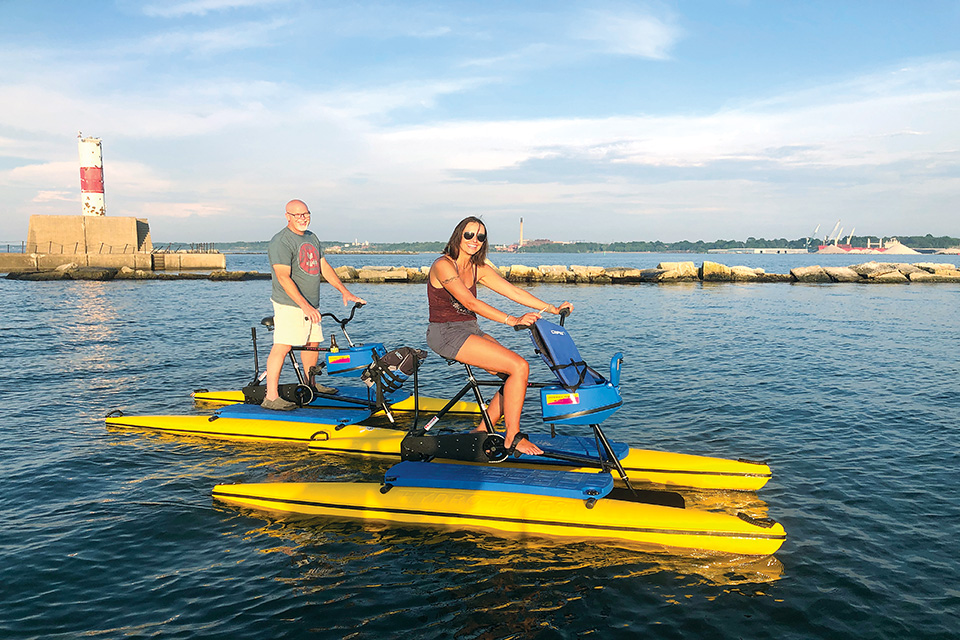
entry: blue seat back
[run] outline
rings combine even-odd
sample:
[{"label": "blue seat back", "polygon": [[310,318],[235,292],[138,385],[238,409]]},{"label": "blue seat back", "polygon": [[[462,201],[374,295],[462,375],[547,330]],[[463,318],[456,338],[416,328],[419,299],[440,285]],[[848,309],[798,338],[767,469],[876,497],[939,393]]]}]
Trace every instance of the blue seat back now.
[{"label": "blue seat back", "polygon": [[586,364],[572,338],[564,327],[542,319],[531,326],[531,336],[537,351],[559,380],[560,385],[549,385],[541,388],[541,408],[543,420],[551,424],[584,425],[598,424],[617,411],[623,405],[619,390],[621,354],[617,353],[612,359],[610,365],[611,382]]},{"label": "blue seat back", "polygon": [[573,340],[565,328],[541,318],[530,329],[532,340],[537,351],[551,370],[556,375],[562,386],[572,392],[582,386],[604,384],[606,380],[586,364]]}]

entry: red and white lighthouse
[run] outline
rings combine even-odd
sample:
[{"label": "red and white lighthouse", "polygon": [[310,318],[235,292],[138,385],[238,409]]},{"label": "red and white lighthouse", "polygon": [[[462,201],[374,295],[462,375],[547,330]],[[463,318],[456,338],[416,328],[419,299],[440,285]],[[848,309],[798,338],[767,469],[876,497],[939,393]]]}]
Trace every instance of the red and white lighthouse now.
[{"label": "red and white lighthouse", "polygon": [[85,138],[78,136],[79,140],[80,175],[82,202],[82,215],[87,216],[105,216],[104,188],[102,162],[101,139],[90,137]]}]

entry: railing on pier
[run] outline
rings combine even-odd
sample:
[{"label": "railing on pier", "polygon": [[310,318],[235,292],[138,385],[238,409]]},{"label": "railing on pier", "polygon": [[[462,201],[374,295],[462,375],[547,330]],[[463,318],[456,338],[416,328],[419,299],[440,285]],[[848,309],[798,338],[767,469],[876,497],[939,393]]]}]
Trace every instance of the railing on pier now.
[{"label": "railing on pier", "polygon": [[122,246],[115,246],[104,243],[100,243],[94,247],[83,246],[87,251],[81,251],[80,242],[70,245],[66,245],[51,241],[41,243],[28,243],[24,242],[18,247],[14,245],[7,245],[8,253],[29,253],[62,254],[94,253],[101,254],[118,254],[137,253],[137,246],[129,243]]},{"label": "railing on pier", "polygon": [[[18,244],[6,243],[6,253],[19,253],[70,254],[86,253],[105,254],[125,254],[138,253],[136,245],[128,244],[121,246],[115,246],[100,242],[96,247],[84,247],[87,251],[80,251],[81,247],[79,242],[71,246],[50,241],[43,243],[32,243],[22,242]],[[161,248],[156,248],[150,253],[219,253],[216,248],[215,243],[195,243],[183,244],[171,243]]]},{"label": "railing on pier", "polygon": [[214,243],[190,243],[186,245],[175,243],[168,243],[165,247],[155,248],[152,253],[219,253]]}]

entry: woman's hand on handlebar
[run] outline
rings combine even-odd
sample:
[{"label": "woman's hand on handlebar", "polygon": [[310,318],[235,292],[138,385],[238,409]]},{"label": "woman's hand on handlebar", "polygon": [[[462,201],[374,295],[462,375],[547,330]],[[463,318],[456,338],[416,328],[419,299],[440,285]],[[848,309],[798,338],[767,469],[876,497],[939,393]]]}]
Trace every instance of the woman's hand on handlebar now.
[{"label": "woman's hand on handlebar", "polygon": [[574,309],[573,304],[568,301],[565,301],[558,306],[551,305],[547,305],[537,313],[541,314],[545,313],[550,313],[559,315],[563,317],[570,315]]},{"label": "woman's hand on handlebar", "polygon": [[[518,318],[513,326],[518,330],[530,327],[538,320],[542,318],[543,313],[547,312],[551,305],[549,305],[542,310],[535,312],[528,312]],[[571,302],[565,301],[558,307],[554,307],[555,313],[559,314],[562,318],[571,314],[574,308]]]},{"label": "woman's hand on handlebar", "polygon": [[517,318],[517,321],[514,325],[515,327],[524,328],[528,327],[532,325],[541,318],[540,314],[536,312],[529,312]]},{"label": "woman's hand on handlebar", "polygon": [[574,308],[573,304],[567,301],[566,301],[557,307],[557,313],[563,317],[568,316],[571,314]]}]

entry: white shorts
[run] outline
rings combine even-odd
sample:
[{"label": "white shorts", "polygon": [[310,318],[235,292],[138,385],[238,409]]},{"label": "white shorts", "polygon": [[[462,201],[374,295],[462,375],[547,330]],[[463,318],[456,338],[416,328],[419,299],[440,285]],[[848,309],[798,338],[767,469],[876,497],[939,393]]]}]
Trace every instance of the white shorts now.
[{"label": "white shorts", "polygon": [[307,344],[323,342],[322,326],[318,323],[313,323],[305,317],[302,310],[298,307],[280,304],[272,300],[274,311],[274,332],[273,340],[274,344],[293,346],[303,346]]}]

